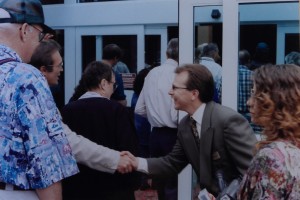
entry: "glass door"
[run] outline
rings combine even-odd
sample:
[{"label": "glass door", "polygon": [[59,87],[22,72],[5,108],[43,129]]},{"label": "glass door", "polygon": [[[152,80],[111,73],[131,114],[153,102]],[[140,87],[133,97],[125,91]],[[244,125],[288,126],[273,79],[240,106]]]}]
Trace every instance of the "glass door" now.
[{"label": "glass door", "polygon": [[[285,0],[185,0],[179,0],[179,60],[180,64],[198,62],[197,57],[197,45],[204,43],[213,41],[220,45],[221,52],[222,78],[222,104],[231,108],[237,111],[239,95],[238,91],[239,83],[238,73],[239,59],[239,50],[244,49],[248,49],[252,55],[260,41],[268,44],[270,52],[270,61],[277,64],[286,62],[286,57],[289,52],[299,52],[299,1]],[[179,174],[179,199],[193,199],[195,179],[192,175],[193,174],[190,164]],[[263,43],[258,46],[265,48]],[[181,116],[186,115],[183,112]],[[212,10],[215,10],[213,14]]]}]

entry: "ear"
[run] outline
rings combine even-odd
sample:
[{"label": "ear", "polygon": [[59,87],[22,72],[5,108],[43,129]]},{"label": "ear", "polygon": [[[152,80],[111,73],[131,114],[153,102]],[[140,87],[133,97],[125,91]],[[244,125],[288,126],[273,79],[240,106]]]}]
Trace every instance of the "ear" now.
[{"label": "ear", "polygon": [[100,88],[104,89],[107,84],[107,81],[104,79],[102,79],[99,84]]},{"label": "ear", "polygon": [[26,23],[22,24],[23,25],[19,28],[20,32],[19,35],[20,33],[20,37],[21,41],[24,41],[22,42],[26,41],[28,34],[29,28],[29,24]]},{"label": "ear", "polygon": [[193,90],[192,93],[192,98],[193,102],[194,100],[199,98],[199,91],[197,90]]},{"label": "ear", "polygon": [[40,68],[40,72],[41,71],[44,76],[45,74],[45,73],[49,72],[47,71],[45,66],[41,66]]}]

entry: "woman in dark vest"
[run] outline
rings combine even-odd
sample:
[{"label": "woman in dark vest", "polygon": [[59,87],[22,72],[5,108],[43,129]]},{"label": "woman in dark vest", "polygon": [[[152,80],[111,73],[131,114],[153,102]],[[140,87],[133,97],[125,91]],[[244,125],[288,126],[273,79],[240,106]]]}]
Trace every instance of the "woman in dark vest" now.
[{"label": "woman in dark vest", "polygon": [[[75,89],[72,99],[73,101],[67,104],[62,110],[63,121],[73,130],[87,138],[97,143],[119,151],[130,151],[132,154],[137,155],[138,141],[133,121],[129,113],[125,107],[118,103],[109,99],[115,88],[115,77],[110,66],[103,62],[94,61],[87,66],[78,85]],[[90,199],[113,200],[121,199],[134,200],[134,191],[138,182],[138,178],[136,173],[132,173],[123,175],[117,173],[111,174],[96,171],[82,165],[79,165],[81,173],[68,179],[63,183],[64,199],[79,199],[86,200]]]}]

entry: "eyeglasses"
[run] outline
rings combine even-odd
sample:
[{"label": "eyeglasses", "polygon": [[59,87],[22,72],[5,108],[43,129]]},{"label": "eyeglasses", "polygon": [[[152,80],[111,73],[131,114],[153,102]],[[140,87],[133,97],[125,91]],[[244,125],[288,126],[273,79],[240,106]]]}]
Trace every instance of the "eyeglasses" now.
[{"label": "eyeglasses", "polygon": [[47,33],[45,33],[38,28],[33,25],[31,25],[33,28],[40,32],[39,35],[39,42],[40,42],[45,38],[46,34]]},{"label": "eyeglasses", "polygon": [[63,68],[64,65],[62,61],[61,63],[60,63],[57,65],[48,65],[46,66],[54,67]]},{"label": "eyeglasses", "polygon": [[111,81],[108,81],[108,82],[113,84],[113,90],[115,91],[116,90],[118,86],[116,82],[114,81],[115,82]]},{"label": "eyeglasses", "polygon": [[187,87],[178,87],[174,85],[172,85],[172,90],[183,89],[189,90],[188,89]]},{"label": "eyeglasses", "polygon": [[117,89],[118,85],[119,84],[115,83],[113,85],[113,90],[115,91]]}]

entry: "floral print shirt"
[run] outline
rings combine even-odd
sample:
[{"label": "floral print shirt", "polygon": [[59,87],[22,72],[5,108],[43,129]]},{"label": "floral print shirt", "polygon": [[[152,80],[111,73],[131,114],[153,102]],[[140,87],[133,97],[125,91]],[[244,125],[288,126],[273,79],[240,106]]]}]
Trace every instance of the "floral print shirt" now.
[{"label": "floral print shirt", "polygon": [[70,147],[66,137],[63,132],[60,115],[55,104],[48,85],[45,79],[39,70],[30,65],[23,63],[17,53],[5,46],[0,45],[0,61],[7,59],[13,60],[0,65],[0,164],[0,182],[10,183],[25,189],[33,188],[31,189],[44,188],[69,176],[78,173],[78,169]]},{"label": "floral print shirt", "polygon": [[288,142],[277,141],[264,146],[261,150],[260,149],[252,161],[249,168],[242,181],[240,190],[237,198],[243,200],[247,199],[263,200],[261,199],[276,200],[286,199],[293,200],[300,200],[300,149]]}]

